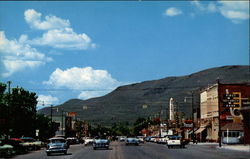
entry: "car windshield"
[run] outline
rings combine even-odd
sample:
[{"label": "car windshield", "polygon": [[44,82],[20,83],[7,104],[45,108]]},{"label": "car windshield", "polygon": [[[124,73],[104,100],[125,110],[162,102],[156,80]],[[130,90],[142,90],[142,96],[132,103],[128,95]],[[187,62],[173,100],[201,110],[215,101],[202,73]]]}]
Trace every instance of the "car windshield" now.
[{"label": "car windshield", "polygon": [[65,140],[63,139],[55,139],[51,140],[51,143],[65,143]]},{"label": "car windshield", "polygon": [[181,137],[177,136],[172,136],[168,138],[171,140],[177,140],[181,139]]},{"label": "car windshield", "polygon": [[138,140],[135,138],[129,138],[127,140],[131,141],[134,140]]}]

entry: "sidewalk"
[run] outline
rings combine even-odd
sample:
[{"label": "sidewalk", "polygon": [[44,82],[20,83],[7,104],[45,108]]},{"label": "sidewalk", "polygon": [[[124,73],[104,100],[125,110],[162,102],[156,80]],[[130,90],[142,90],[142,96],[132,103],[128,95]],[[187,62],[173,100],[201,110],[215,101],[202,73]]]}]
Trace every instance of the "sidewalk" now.
[{"label": "sidewalk", "polygon": [[217,148],[222,149],[234,150],[239,151],[249,152],[250,154],[250,145],[229,145],[223,144],[222,147],[217,146]]},{"label": "sidewalk", "polygon": [[209,142],[193,144],[194,143],[190,142],[191,145],[206,146],[211,146],[215,148],[221,149],[232,150],[238,151],[249,152],[250,154],[250,145],[237,144],[233,145],[222,144],[221,148],[220,146],[219,148],[219,143],[209,143]]}]

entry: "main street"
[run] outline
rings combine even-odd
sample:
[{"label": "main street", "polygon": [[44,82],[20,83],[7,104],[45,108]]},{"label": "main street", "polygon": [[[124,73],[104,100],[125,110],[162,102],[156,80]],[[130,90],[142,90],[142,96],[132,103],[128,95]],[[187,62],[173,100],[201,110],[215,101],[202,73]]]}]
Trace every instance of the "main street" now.
[{"label": "main street", "polygon": [[76,145],[71,145],[67,155],[59,154],[55,154],[51,156],[46,156],[45,150],[41,150],[28,153],[29,154],[20,155],[13,157],[16,159],[76,159],[202,159],[249,159],[250,152],[244,152],[236,151],[221,149],[216,148],[216,145],[195,145],[191,144],[187,145],[185,149],[176,148],[168,149],[166,145],[161,145],[153,143],[149,143],[141,144],[138,146],[126,146],[124,142],[111,142],[110,149],[106,150],[101,149],[99,150],[92,150],[92,146]]}]

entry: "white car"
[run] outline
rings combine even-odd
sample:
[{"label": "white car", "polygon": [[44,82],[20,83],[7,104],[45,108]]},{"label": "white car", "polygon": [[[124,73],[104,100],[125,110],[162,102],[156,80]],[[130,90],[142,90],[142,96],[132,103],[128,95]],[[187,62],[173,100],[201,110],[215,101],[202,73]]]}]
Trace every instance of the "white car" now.
[{"label": "white car", "polygon": [[182,141],[182,138],[179,136],[169,136],[169,138],[168,136],[169,140],[167,140],[167,144],[168,148],[173,148],[175,146],[179,146],[180,148],[184,148],[185,145],[184,144]]},{"label": "white car", "polygon": [[55,138],[51,138],[50,137],[49,142],[46,149],[47,156],[50,156],[52,152],[53,153],[64,153],[65,155],[67,154],[68,146],[67,142],[64,138],[56,137]]},{"label": "white car", "polygon": [[90,145],[94,142],[94,139],[90,138],[84,138],[84,144],[85,146]]}]

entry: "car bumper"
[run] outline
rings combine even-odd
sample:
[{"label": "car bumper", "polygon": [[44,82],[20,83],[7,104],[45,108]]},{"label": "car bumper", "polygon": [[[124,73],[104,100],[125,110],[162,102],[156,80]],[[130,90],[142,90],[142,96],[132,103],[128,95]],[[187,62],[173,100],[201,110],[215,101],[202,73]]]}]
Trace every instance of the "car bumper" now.
[{"label": "car bumper", "polygon": [[59,148],[55,149],[47,149],[46,152],[49,153],[62,153],[67,151],[67,149],[63,148]]},{"label": "car bumper", "polygon": [[93,145],[93,148],[108,148],[110,146],[107,144],[97,144]]}]

